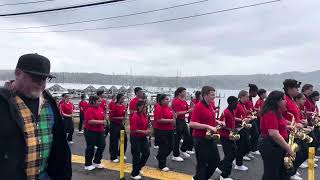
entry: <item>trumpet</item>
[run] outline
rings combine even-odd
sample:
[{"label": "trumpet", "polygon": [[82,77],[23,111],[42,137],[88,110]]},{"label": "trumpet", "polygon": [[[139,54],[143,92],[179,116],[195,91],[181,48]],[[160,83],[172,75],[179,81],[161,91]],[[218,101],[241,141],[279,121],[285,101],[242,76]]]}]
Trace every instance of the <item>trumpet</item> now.
[{"label": "trumpet", "polygon": [[252,123],[251,125],[248,121],[243,121],[241,125],[242,127],[246,129],[250,129],[252,127]]},{"label": "trumpet", "polygon": [[[209,139],[213,139],[217,140],[220,139],[220,134],[217,133],[212,131],[209,129],[207,129],[206,134],[206,138]],[[219,125],[217,126],[217,130],[219,130],[223,127],[220,125]]]},{"label": "trumpet", "polygon": [[303,129],[300,130],[297,131],[299,132],[297,132],[295,137],[298,139],[302,140],[309,144],[310,143],[314,142],[313,141],[313,138],[306,134],[310,133],[310,132]]},{"label": "trumpet", "polygon": [[294,142],[294,140],[298,131],[297,127],[296,126],[295,119],[294,115],[288,112],[292,117],[291,126],[292,126],[292,130],[290,132],[289,137],[289,141],[288,143],[292,150],[295,154],[294,156],[292,156],[288,154],[284,157],[284,165],[287,170],[292,169],[293,167],[293,162],[295,161],[296,155],[296,154],[299,150],[299,148],[298,144]]},{"label": "trumpet", "polygon": [[239,140],[240,138],[240,134],[239,133],[234,131],[230,131],[229,138],[230,140],[235,141]]},{"label": "trumpet", "polygon": [[314,127],[320,127],[320,125],[319,116],[317,112],[314,112],[311,119],[311,122]]},{"label": "trumpet", "polygon": [[252,119],[256,119],[257,117],[257,111],[251,111],[249,117]]}]

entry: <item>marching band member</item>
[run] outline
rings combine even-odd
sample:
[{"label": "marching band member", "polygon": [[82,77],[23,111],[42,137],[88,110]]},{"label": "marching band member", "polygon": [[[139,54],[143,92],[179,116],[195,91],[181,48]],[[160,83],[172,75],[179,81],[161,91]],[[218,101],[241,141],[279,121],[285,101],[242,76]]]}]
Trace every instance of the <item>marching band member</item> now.
[{"label": "marching band member", "polygon": [[[190,154],[186,153],[189,143],[190,145],[191,140],[191,136],[185,119],[186,119],[185,115],[192,111],[192,110],[188,105],[188,104],[186,100],[185,101],[186,95],[186,88],[182,87],[178,87],[176,91],[178,95],[173,101],[172,105],[173,109],[177,115],[176,124],[176,132],[174,138],[173,156],[171,160],[181,162],[185,160],[180,156],[180,151],[181,149],[181,155],[182,153],[185,158],[190,158]],[[183,135],[183,140],[184,140],[180,148],[180,141],[182,137]]]},{"label": "marching band member", "polygon": [[258,129],[260,135],[260,113],[263,105],[267,96],[266,90],[264,89],[259,89],[258,92],[259,99],[256,102],[254,108],[257,113],[257,120],[256,122]]},{"label": "marching band member", "polygon": [[[84,132],[86,144],[85,157],[85,170],[91,171],[92,170],[96,168],[101,169],[105,167],[101,164],[102,155],[106,145],[104,137],[104,127],[106,123],[105,118],[105,114],[104,109],[100,108],[101,99],[97,96],[90,96],[89,100],[90,106],[85,112],[85,124],[84,126],[85,132]],[[95,153],[94,146],[98,147]],[[92,163],[93,160],[93,165]]]},{"label": "marching band member", "polygon": [[104,90],[102,89],[98,89],[97,92],[97,96],[99,96],[101,100],[101,105],[100,105],[102,109],[106,112],[107,106],[107,101],[105,97],[104,96]]},{"label": "marching band member", "polygon": [[272,91],[267,98],[261,110],[260,124],[261,134],[259,140],[258,146],[262,157],[264,169],[262,180],[287,180],[290,178],[286,173],[284,166],[284,158],[287,153],[294,157],[294,153],[290,146],[286,141],[288,138],[287,128],[287,124],[286,119],[284,119],[281,113],[285,108],[285,104],[284,93],[280,91]]},{"label": "marching band member", "polygon": [[[296,127],[300,129],[304,127],[303,126],[300,121],[301,119],[300,114],[300,110],[294,101],[294,96],[298,95],[298,90],[300,87],[301,82],[299,82],[293,79],[286,79],[283,83],[285,95],[286,105],[286,110],[282,112],[283,117],[288,121],[290,121],[287,123],[291,123],[292,119],[292,117],[289,113],[293,114],[294,118],[296,122]],[[308,148],[307,144],[303,141],[301,140],[297,140],[297,144],[299,145],[300,149],[297,153],[294,163],[294,175],[289,179],[296,180],[302,180],[302,179],[297,172],[298,167],[307,159],[308,155]]]},{"label": "marching band member", "polygon": [[[125,98],[123,94],[118,94],[116,98],[116,103],[113,107],[110,116],[110,142],[109,149],[111,161],[116,163],[119,162],[118,156],[120,156],[120,149],[119,145],[120,135],[121,130],[125,130],[124,121],[125,121],[126,111],[127,113],[126,107],[124,104],[124,100]],[[127,136],[125,132],[124,143],[124,153],[126,152],[127,146]],[[126,158],[127,157],[123,158],[126,159]]]},{"label": "marching band member", "polygon": [[203,86],[202,91],[203,100],[196,105],[193,111],[190,124],[190,127],[193,128],[193,135],[195,143],[195,147],[197,163],[196,168],[196,173],[194,177],[193,176],[194,180],[205,180],[210,179],[215,170],[220,162],[220,158],[216,142],[212,139],[206,137],[207,130],[213,133],[217,132],[216,124],[219,124],[223,126],[225,125],[224,122],[220,122],[216,121],[215,115],[215,111],[210,103],[215,97],[215,88],[208,86]]},{"label": "marching band member", "polygon": [[220,137],[221,135],[220,141],[222,145],[224,154],[224,159],[220,162],[219,167],[219,168],[222,172],[220,178],[220,180],[232,180],[232,179],[228,177],[230,176],[232,168],[232,163],[236,156],[236,145],[235,141],[230,139],[229,136],[231,132],[230,130],[234,130],[236,128],[235,123],[234,115],[234,111],[237,107],[238,102],[238,98],[234,96],[231,96],[227,98],[228,106],[224,111],[220,118],[220,120],[225,122],[226,126],[229,129],[224,129],[220,130]]},{"label": "marching band member", "polygon": [[81,95],[81,101],[79,103],[79,110],[80,108],[79,117],[80,117],[78,133],[81,134],[83,133],[82,128],[83,130],[84,117],[84,113],[88,107],[89,105],[89,104],[85,99],[85,95]]},{"label": "marching band member", "polygon": [[[320,95],[318,91],[313,91],[309,97],[310,103],[310,111],[314,113],[314,118],[319,118],[319,112],[318,108],[317,103],[319,100],[319,95]],[[316,141],[319,147],[320,144],[320,127],[318,126],[319,127],[314,127],[315,141],[315,143]],[[317,157],[316,159],[318,159]]]},{"label": "marching band member", "polygon": [[[251,121],[252,128],[251,126],[250,131],[250,138],[249,140],[250,144],[250,148],[251,152],[247,154],[250,158],[254,158],[253,154],[254,155],[260,155],[257,145],[259,136],[259,133],[257,123],[257,119],[255,119]],[[249,99],[244,103],[246,110],[250,113],[256,112],[254,108],[253,99],[254,98],[257,96],[258,91],[258,87],[254,84],[249,84]]]},{"label": "marching band member", "polygon": [[[155,133],[154,134],[154,144],[153,148],[156,149],[158,149],[159,148],[159,144],[158,139]],[[159,104],[159,99],[161,95],[162,94],[157,94],[156,99],[156,103],[154,105],[153,111],[156,109]]]},{"label": "marching band member", "polygon": [[68,94],[65,94],[65,95],[62,102],[61,101],[60,108],[61,114],[63,118],[63,120],[65,131],[67,135],[67,140],[69,144],[73,144],[75,142],[73,142],[74,124],[72,117],[72,116],[74,109],[74,104],[71,102],[70,97]]},{"label": "marching band member", "polygon": [[172,151],[173,147],[173,138],[175,126],[175,117],[176,119],[174,112],[169,106],[169,98],[167,95],[163,94],[159,97],[159,104],[156,108],[154,112],[154,130],[158,140],[159,146],[158,153],[156,157],[158,161],[158,165],[159,169],[165,172],[169,171],[169,169],[166,164],[166,160]]},{"label": "marching band member", "polygon": [[130,111],[129,117],[129,121],[131,121],[131,116],[132,118],[133,113],[137,111],[136,109],[136,105],[139,100],[144,98],[144,93],[141,87],[137,87],[134,89],[135,97],[130,101],[129,106],[129,113]]},{"label": "marching band member", "polygon": [[[202,102],[202,98],[201,91],[196,91],[195,94],[195,98],[193,98],[190,102],[190,107],[193,108],[194,108],[196,104],[198,104],[201,100]],[[191,155],[191,154],[195,154],[194,150],[193,152],[194,145],[194,141],[192,137],[191,137],[189,144],[188,142],[187,150],[186,152]],[[190,134],[192,136],[193,130],[190,126],[191,119],[192,115],[192,111],[191,113],[190,111],[188,119]]]},{"label": "marching band member", "polygon": [[[234,168],[234,169],[242,171],[247,171],[249,168],[243,165],[243,160],[251,160],[249,157],[245,156],[250,151],[249,134],[249,130],[245,128],[242,128],[239,132],[241,138],[236,143],[237,147],[236,154],[236,164]],[[238,97],[239,101],[237,105],[237,109],[234,111],[235,115],[236,127],[241,127],[243,123],[248,123],[252,120],[249,118],[247,118],[248,113],[245,108],[244,103],[248,100],[249,96],[247,91],[243,90],[239,92]]]},{"label": "marching band member", "polygon": [[145,111],[146,105],[144,101],[138,101],[137,106],[137,112],[134,113],[131,120],[130,125],[130,131],[131,129],[130,136],[131,149],[132,157],[132,164],[133,168],[131,174],[131,178],[136,180],[141,179],[142,174],[141,170],[145,165],[150,155],[149,143],[148,142],[147,136],[149,136],[151,132],[148,128],[148,118],[145,113]]}]

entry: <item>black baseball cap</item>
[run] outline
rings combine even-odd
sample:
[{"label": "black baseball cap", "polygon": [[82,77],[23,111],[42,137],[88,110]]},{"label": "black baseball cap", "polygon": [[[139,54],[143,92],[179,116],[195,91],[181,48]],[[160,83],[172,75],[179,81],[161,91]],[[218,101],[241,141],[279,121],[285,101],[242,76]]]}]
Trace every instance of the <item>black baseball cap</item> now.
[{"label": "black baseball cap", "polygon": [[51,78],[55,78],[55,76],[51,75],[50,72],[50,67],[51,67],[49,59],[41,55],[34,53],[36,54],[28,54],[22,55],[19,59],[16,67],[26,73],[28,73],[34,75],[46,77]]}]

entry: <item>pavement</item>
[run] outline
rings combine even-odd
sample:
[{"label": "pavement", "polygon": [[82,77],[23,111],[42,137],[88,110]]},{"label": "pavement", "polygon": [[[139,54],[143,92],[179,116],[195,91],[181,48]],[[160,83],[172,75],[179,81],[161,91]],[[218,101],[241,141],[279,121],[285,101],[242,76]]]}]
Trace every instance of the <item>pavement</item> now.
[{"label": "pavement", "polygon": [[[78,180],[95,180],[106,179],[115,180],[120,179],[119,172],[119,163],[114,163],[110,162],[109,147],[109,135],[106,139],[106,143],[107,145],[104,151],[103,158],[103,163],[106,168],[104,169],[94,170],[89,172],[84,170],[84,162],[85,142],[83,134],[79,134],[75,131],[74,138],[74,144],[70,145],[71,150],[73,155],[73,179]],[[169,156],[167,161],[167,165],[170,169],[169,173],[160,172],[157,168],[157,160],[154,159],[157,153],[157,149],[150,147],[150,153],[151,153],[146,166],[143,170],[145,174],[143,178],[145,180],[158,179],[171,180],[191,180],[192,175],[195,173],[196,161],[195,155],[191,155],[191,158],[187,159],[183,162],[175,162],[171,160],[171,155]],[[261,179],[263,172],[263,166],[262,162],[261,157],[256,155],[254,159],[250,161],[244,161],[244,165],[250,169],[244,172],[235,170],[233,169],[230,177],[236,180],[257,180]],[[125,179],[130,179],[131,165],[132,162],[130,144],[128,139],[128,147],[125,155],[127,158],[125,166]],[[308,169],[299,169],[299,171],[303,180],[308,180]],[[319,168],[315,168],[315,180],[320,180],[320,175],[319,177],[320,172]],[[223,158],[223,154],[222,147],[218,146],[220,154],[221,159]],[[219,176],[216,172],[212,177],[212,179],[218,179]],[[320,162],[316,163],[320,166]]]}]

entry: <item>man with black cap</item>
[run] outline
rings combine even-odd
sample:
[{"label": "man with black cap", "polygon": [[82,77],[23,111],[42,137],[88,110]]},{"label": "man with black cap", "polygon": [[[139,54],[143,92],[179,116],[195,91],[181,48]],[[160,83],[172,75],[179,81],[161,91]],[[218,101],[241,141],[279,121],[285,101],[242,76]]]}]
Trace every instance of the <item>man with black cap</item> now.
[{"label": "man with black cap", "polygon": [[47,80],[54,78],[50,73],[50,61],[46,57],[36,54],[27,54],[20,57],[15,70],[15,80],[10,82],[6,88],[0,88],[0,112],[1,116],[0,137],[0,171],[1,179],[17,179],[21,180],[28,179],[51,180],[70,180],[72,175],[71,162],[71,155],[69,147],[67,143],[61,116],[57,107],[56,103],[52,97],[45,89]]}]

